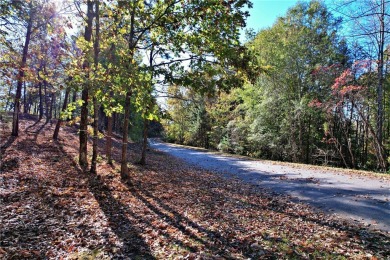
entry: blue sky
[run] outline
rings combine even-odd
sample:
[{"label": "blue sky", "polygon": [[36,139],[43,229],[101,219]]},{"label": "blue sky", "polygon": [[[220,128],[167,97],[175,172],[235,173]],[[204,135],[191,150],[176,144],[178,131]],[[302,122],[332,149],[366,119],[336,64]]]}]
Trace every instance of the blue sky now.
[{"label": "blue sky", "polygon": [[278,17],[284,16],[289,8],[295,5],[299,0],[252,0],[253,8],[249,10],[250,16],[247,20],[247,28],[253,28],[257,32],[262,29],[272,26]]}]

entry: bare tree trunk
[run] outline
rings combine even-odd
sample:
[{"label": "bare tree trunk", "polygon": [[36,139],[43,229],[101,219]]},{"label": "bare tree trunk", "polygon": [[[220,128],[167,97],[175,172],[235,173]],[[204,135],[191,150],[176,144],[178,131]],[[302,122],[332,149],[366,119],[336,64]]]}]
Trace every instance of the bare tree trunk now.
[{"label": "bare tree trunk", "polygon": [[[59,130],[61,125],[63,121],[61,117],[62,116],[59,116],[55,129],[53,136],[54,141],[55,140],[58,140]],[[63,111],[65,111],[67,107],[67,105],[68,97],[70,92],[70,88],[67,88],[65,92],[65,96],[63,105],[62,110]]]},{"label": "bare tree trunk", "polygon": [[50,103],[50,110],[48,116],[49,114],[48,120],[47,118],[47,122],[51,121],[51,120],[53,116],[53,107],[55,106],[56,96],[54,92],[51,94]]},{"label": "bare tree trunk", "polygon": [[384,23],[385,13],[385,0],[381,0],[381,7],[379,21],[380,19],[380,26],[378,47],[378,75],[377,98],[377,104],[378,108],[377,115],[377,132],[378,142],[383,145],[383,86],[384,78],[383,74],[384,64],[384,54],[385,32],[385,27]]},{"label": "bare tree trunk", "polygon": [[106,130],[107,120],[107,118],[104,112],[104,110],[103,106],[99,105],[99,111],[98,113],[99,117],[98,128],[99,132],[104,132],[102,131]]},{"label": "bare tree trunk", "polygon": [[127,159],[128,135],[129,122],[130,112],[130,103],[131,93],[129,90],[126,95],[125,104],[125,110],[123,128],[122,146],[121,163],[121,178],[126,180],[128,172]]},{"label": "bare tree trunk", "polygon": [[113,130],[112,128],[113,133],[116,132],[117,132],[117,116],[115,112],[114,111],[112,115],[113,125]]},{"label": "bare tree trunk", "polygon": [[93,140],[93,151],[92,155],[91,170],[90,168],[91,173],[96,173],[97,171],[97,165],[98,145],[98,109],[99,111],[97,99],[94,95],[93,100],[93,109],[94,113],[93,130],[93,135],[94,133]]},{"label": "bare tree trunk", "polygon": [[380,21],[380,26],[378,50],[378,75],[377,98],[377,107],[378,105],[377,114],[377,129],[376,133],[378,141],[377,148],[378,152],[378,156],[382,157],[377,159],[380,161],[378,163],[379,167],[384,171],[387,169],[386,152],[383,146],[383,122],[384,118],[383,103],[383,89],[384,77],[383,73],[384,65],[384,54],[385,32],[385,0],[381,0]]},{"label": "bare tree trunk", "polygon": [[79,150],[79,163],[82,168],[85,169],[88,167],[87,152],[88,132],[87,134],[88,121],[87,123],[88,117],[88,90],[86,86],[82,91],[82,100],[84,101],[82,107],[81,105],[80,124],[80,130],[79,139],[80,143]]},{"label": "bare tree trunk", "polygon": [[54,93],[52,93],[49,99],[49,95],[47,98],[47,106],[46,119],[46,123],[49,123],[52,118],[53,112]]},{"label": "bare tree trunk", "polygon": [[[115,112],[110,111],[110,112],[107,116],[106,114],[107,122],[106,143],[106,148],[105,146],[107,159],[108,164],[112,165],[112,138],[113,130],[115,126],[114,124],[115,122]],[[116,64],[116,45],[112,42],[110,49],[110,58],[113,64]],[[114,23],[116,24],[118,21],[118,16],[114,14]],[[109,94],[110,101],[114,94],[115,93],[111,90]],[[117,34],[117,28],[114,28],[114,34]]]},{"label": "bare tree trunk", "polygon": [[61,97],[61,93],[60,93],[58,102],[58,106],[57,103],[57,99],[55,99],[54,110],[54,118],[58,118],[57,113],[57,111],[60,111],[60,107],[62,99]]},{"label": "bare tree trunk", "polygon": [[[126,92],[125,105],[125,111],[123,129],[122,147],[121,166],[121,178],[126,180],[128,172],[127,159],[128,136],[129,123],[130,111],[130,104],[131,106],[130,99],[132,94],[131,89]],[[135,24],[134,26],[135,20],[135,7],[136,9],[135,3],[133,3],[130,20],[131,20],[130,25],[129,47],[130,53],[131,53],[129,58],[132,59],[129,61],[132,61],[134,57],[134,48],[135,50],[134,37],[135,32],[134,30]]]},{"label": "bare tree trunk", "polygon": [[48,89],[47,91],[48,85],[46,80],[43,81],[44,85],[44,95],[45,107],[45,111],[46,123],[48,123],[49,117],[49,109],[50,111],[49,106],[50,108],[49,102]]},{"label": "bare tree trunk", "polygon": [[306,164],[309,164],[310,162],[310,148],[311,126],[311,114],[309,114],[308,125],[308,131],[306,137],[306,151],[305,158]]},{"label": "bare tree trunk", "polygon": [[[82,169],[84,170],[88,168],[87,149],[88,135],[87,131],[88,123],[88,98],[89,94],[88,85],[85,83],[83,87],[82,94],[82,99],[83,103],[81,107],[80,124],[80,129],[79,140],[80,144],[79,149],[79,163]],[[92,37],[92,26],[94,14],[93,11],[93,4],[94,4],[91,0],[87,0],[87,24],[85,30],[84,39],[88,42],[90,42]],[[89,67],[88,60],[83,64],[83,68],[86,72]]]},{"label": "bare tree trunk", "polygon": [[148,121],[145,117],[143,127],[143,142],[141,156],[140,164],[143,165],[147,164],[146,163],[146,155],[148,140],[147,142],[148,133],[148,129],[149,123],[148,125]]},{"label": "bare tree trunk", "polygon": [[386,171],[387,169],[387,162],[385,158],[385,150],[382,144],[380,143],[378,138],[374,129],[371,125],[367,118],[365,118],[363,113],[362,112],[359,108],[355,106],[356,109],[359,115],[362,119],[372,136],[373,138],[376,155],[378,161],[378,165],[379,167],[382,171]]},{"label": "bare tree trunk", "polygon": [[24,85],[23,90],[24,94],[23,92],[23,107],[24,113],[27,113],[27,92],[26,87],[26,83],[24,80],[24,82],[23,86]]},{"label": "bare tree trunk", "polygon": [[[96,96],[97,95],[94,95],[93,100],[94,115],[93,128],[93,134],[94,132],[93,141],[93,152],[92,157],[91,170],[90,168],[91,173],[96,173],[97,171],[97,166],[98,144],[98,122],[99,118],[98,115],[99,111],[98,102]],[[99,40],[100,34],[99,36],[100,31],[99,18],[99,0],[95,0],[95,25],[96,23],[95,32],[94,53],[94,58],[95,72],[96,74],[98,69],[99,47]],[[96,85],[95,88],[97,87]]]},{"label": "bare tree trunk", "polygon": [[106,152],[107,160],[108,164],[112,164],[112,140],[113,122],[113,116],[111,115],[107,117],[108,121],[107,126],[106,143]]},{"label": "bare tree trunk", "polygon": [[14,136],[18,136],[19,128],[19,122],[20,104],[21,94],[24,78],[24,70],[26,66],[29,45],[32,31],[32,25],[34,13],[32,0],[29,4],[30,12],[30,16],[28,22],[26,36],[25,43],[23,48],[22,59],[19,69],[17,80],[17,86],[14,104],[13,120],[12,127],[12,131],[11,135]]},{"label": "bare tree trunk", "polygon": [[[77,93],[76,89],[73,93],[72,97],[72,101],[70,102],[74,102],[72,103],[76,102],[77,98]],[[72,113],[71,118],[66,119],[68,120],[68,121],[75,118],[76,112],[75,114],[75,110],[73,110]]]},{"label": "bare tree trunk", "polygon": [[[39,122],[43,117],[43,112],[44,114],[43,107],[43,101],[42,86],[42,82],[39,82],[39,120],[38,118]],[[38,78],[39,80],[39,75]]]}]

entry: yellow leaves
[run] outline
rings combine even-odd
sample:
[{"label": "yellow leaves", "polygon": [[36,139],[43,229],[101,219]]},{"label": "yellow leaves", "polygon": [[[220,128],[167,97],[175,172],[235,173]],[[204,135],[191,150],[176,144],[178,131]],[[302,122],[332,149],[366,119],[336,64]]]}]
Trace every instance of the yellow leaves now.
[{"label": "yellow leaves", "polygon": [[268,71],[276,69],[275,68],[275,66],[269,65],[264,65],[259,67],[264,71]]},{"label": "yellow leaves", "polygon": [[77,47],[84,51],[85,52],[87,52],[93,49],[93,42],[91,41],[87,41],[83,38],[85,37],[79,37],[78,39],[77,37],[76,43]]},{"label": "yellow leaves", "polygon": [[122,27],[117,31],[121,34],[125,34],[127,31],[126,27]]}]

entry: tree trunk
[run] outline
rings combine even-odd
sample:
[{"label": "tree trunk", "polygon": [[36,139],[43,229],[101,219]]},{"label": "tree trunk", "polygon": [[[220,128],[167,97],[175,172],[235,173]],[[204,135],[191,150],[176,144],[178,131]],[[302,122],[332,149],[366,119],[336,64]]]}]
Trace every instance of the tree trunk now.
[{"label": "tree trunk", "polygon": [[[73,93],[72,97],[72,101],[70,102],[75,103],[77,99],[77,92],[76,89]],[[66,119],[69,121],[70,121],[70,120],[75,118],[76,114],[75,110],[73,110],[72,113],[71,118]]]},{"label": "tree trunk", "polygon": [[127,159],[128,135],[129,122],[130,112],[130,103],[131,93],[129,90],[126,95],[125,104],[125,110],[123,128],[122,146],[121,163],[121,178],[126,180],[128,172]]},{"label": "tree trunk", "polygon": [[[115,112],[109,111],[108,115],[106,115],[107,121],[106,143],[106,148],[105,146],[107,159],[108,164],[112,165],[112,139],[113,129],[115,129],[115,124],[114,126],[115,120]],[[116,64],[117,61],[116,56],[116,46],[113,42],[110,47],[110,58],[113,64]],[[110,103],[114,93],[112,89],[109,93],[109,97]],[[116,24],[118,21],[118,16],[114,14],[114,23]],[[119,28],[114,28],[114,34],[117,34],[117,29]],[[111,104],[109,104],[109,105],[111,109]]]},{"label": "tree trunk", "polygon": [[114,111],[112,114],[113,126],[113,130],[112,128],[113,133],[116,132],[117,132],[117,117],[118,117]]},{"label": "tree trunk", "polygon": [[373,137],[375,152],[375,154],[377,158],[378,167],[383,171],[386,171],[387,169],[387,162],[385,158],[385,150],[382,144],[380,143],[378,138],[374,129],[371,125],[367,118],[365,118],[363,113],[362,112],[359,108],[355,106],[356,109],[359,115],[362,119],[372,136]]},{"label": "tree trunk", "polygon": [[[131,89],[126,92],[125,105],[125,111],[123,127],[122,149],[121,164],[121,178],[123,179],[127,179],[128,170],[127,163],[127,157],[128,135],[129,124],[130,110],[130,104],[131,106],[130,99],[132,94]],[[135,10],[136,8],[135,3],[133,3],[130,20],[131,20],[130,24],[129,47],[130,53],[129,57],[130,61],[129,65],[133,62],[135,46],[134,40],[135,30],[134,32],[135,24],[134,26],[135,20]]]},{"label": "tree trunk", "polygon": [[102,131],[106,130],[106,126],[107,122],[106,115],[105,115],[103,106],[99,106],[99,111],[98,113],[99,117],[98,128],[99,132],[104,132]]},{"label": "tree trunk", "polygon": [[54,110],[54,118],[58,118],[57,113],[58,110],[60,110],[61,100],[62,102],[61,98],[61,94],[60,92],[58,104],[57,106],[57,99],[55,99]]},{"label": "tree trunk", "polygon": [[45,107],[45,111],[46,123],[48,123],[49,117],[49,105],[50,107],[49,103],[48,90],[47,91],[48,85],[46,80],[43,81],[44,87],[44,95]]},{"label": "tree trunk", "polygon": [[378,165],[384,170],[387,168],[386,161],[385,149],[382,149],[383,145],[383,121],[384,117],[383,104],[383,88],[384,78],[383,74],[384,64],[384,54],[385,32],[385,0],[381,0],[380,22],[380,26],[378,47],[378,75],[377,98],[377,129],[376,133],[378,140],[378,149],[382,151],[378,153],[383,157],[379,161]]},{"label": "tree trunk", "polygon": [[[42,82],[39,82],[39,117],[38,121],[40,121],[43,117],[43,112],[44,114],[43,107],[43,101],[42,86]],[[39,75],[38,78],[39,80]]]},{"label": "tree trunk", "polygon": [[107,130],[106,139],[106,152],[107,160],[108,164],[112,164],[112,152],[111,154],[112,148],[112,139],[113,121],[113,116],[111,115],[112,116],[108,116]]},{"label": "tree trunk", "polygon": [[144,121],[143,130],[143,141],[141,157],[140,163],[141,165],[145,165],[146,163],[146,155],[148,140],[147,142],[148,133],[148,129],[149,123],[148,125],[148,121],[145,117]]},{"label": "tree trunk", "polygon": [[21,94],[24,78],[24,70],[26,66],[29,45],[32,31],[32,25],[34,13],[32,0],[29,4],[30,12],[30,16],[28,22],[25,43],[23,49],[22,58],[17,79],[17,86],[14,104],[13,120],[12,127],[12,131],[11,135],[14,136],[18,136],[19,128],[19,122],[20,104]]},{"label": "tree trunk", "polygon": [[[60,114],[57,122],[53,136],[53,140],[58,140],[59,130],[61,125],[63,121]],[[65,111],[67,107],[67,103],[69,94],[70,92],[70,88],[67,88],[65,92],[65,96],[63,105],[62,110],[63,111]]]},{"label": "tree trunk", "polygon": [[[84,170],[88,168],[87,149],[88,135],[87,131],[88,123],[88,106],[89,92],[87,83],[84,83],[82,94],[82,99],[83,103],[81,107],[80,122],[80,129],[79,140],[80,144],[79,149],[79,163],[82,169]],[[93,11],[93,1],[89,0],[87,2],[87,24],[85,30],[84,39],[88,42],[90,42],[92,37],[92,26],[94,14]],[[89,65],[88,61],[84,61],[83,68],[86,73],[87,73],[86,78],[89,77],[87,72]]]},{"label": "tree trunk", "polygon": [[98,109],[99,111],[97,99],[94,95],[93,100],[94,117],[93,126],[93,135],[94,133],[93,140],[93,151],[92,155],[91,170],[90,168],[91,173],[96,173],[97,171],[97,165],[98,145]]},{"label": "tree trunk", "polygon": [[56,96],[54,92],[51,94],[50,103],[50,110],[48,116],[49,114],[48,120],[47,118],[47,122],[51,121],[51,120],[53,116],[53,107],[55,106]]},{"label": "tree trunk", "polygon": [[85,169],[88,167],[87,154],[87,147],[88,135],[87,130],[88,124],[87,119],[88,121],[88,90],[86,86],[82,91],[82,100],[84,101],[82,107],[81,105],[80,124],[80,129],[79,140],[80,144],[79,151],[79,163],[82,168]]},{"label": "tree trunk", "polygon": [[383,65],[384,59],[384,36],[385,30],[384,26],[385,6],[385,0],[381,0],[380,22],[380,26],[378,48],[378,75],[377,98],[377,103],[378,107],[377,116],[377,134],[378,140],[382,145],[383,116],[383,83],[384,79],[383,74],[384,63]]},{"label": "tree trunk", "polygon": [[311,114],[309,114],[308,123],[308,129],[306,137],[306,149],[305,160],[306,164],[309,164],[310,162],[310,145],[311,129]]},{"label": "tree trunk", "polygon": [[[99,111],[98,102],[96,96],[94,94],[93,99],[94,118],[93,125],[93,134],[94,132],[93,141],[93,152],[92,157],[91,170],[90,168],[91,173],[96,173],[97,171],[97,166],[98,144],[98,121],[99,117],[98,115]],[[99,0],[95,0],[95,23],[96,27],[95,32],[94,53],[94,58],[95,72],[96,74],[98,69],[99,47],[99,33],[100,28],[99,21]],[[96,91],[97,86],[94,86]]]},{"label": "tree trunk", "polygon": [[46,114],[46,123],[49,123],[51,120],[53,116],[53,105],[55,96],[54,93],[51,93],[50,98],[48,98],[48,110]]},{"label": "tree trunk", "polygon": [[24,88],[23,93],[24,91],[23,96],[23,107],[24,113],[27,113],[27,92],[26,87],[26,83],[24,80],[24,82],[23,86],[24,84],[23,90]]}]

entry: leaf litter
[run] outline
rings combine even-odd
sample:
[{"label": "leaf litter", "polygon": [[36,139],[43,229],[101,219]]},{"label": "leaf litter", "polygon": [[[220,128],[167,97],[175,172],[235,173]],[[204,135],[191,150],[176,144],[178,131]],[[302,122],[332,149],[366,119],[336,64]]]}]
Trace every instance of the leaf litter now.
[{"label": "leaf litter", "polygon": [[[0,196],[1,200],[0,215],[0,259],[281,259],[390,259],[390,233],[372,230],[331,217],[304,204],[292,202],[290,198],[232,179],[225,179],[216,174],[188,166],[179,160],[157,151],[150,150],[147,155],[148,163],[145,167],[138,165],[140,146],[134,142],[129,145],[129,174],[126,180],[120,179],[119,164],[109,165],[104,162],[104,140],[100,140],[99,147],[102,156],[98,168],[98,174],[83,173],[77,166],[78,137],[76,128],[64,127],[60,134],[59,142],[51,141],[54,126],[22,117],[20,137],[10,140],[9,129],[1,132],[2,160],[0,178]],[[114,138],[113,154],[115,161],[119,161],[121,142]]]}]

